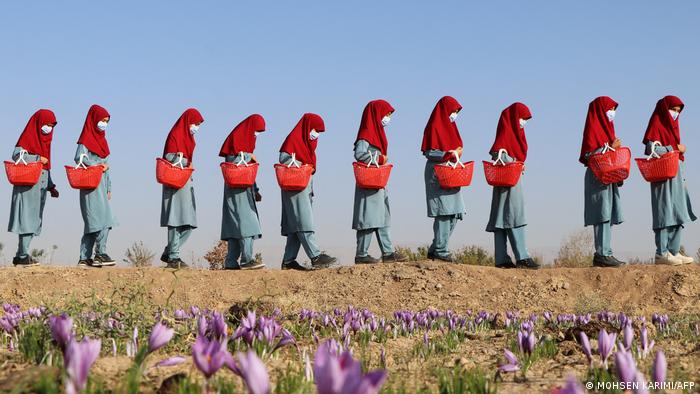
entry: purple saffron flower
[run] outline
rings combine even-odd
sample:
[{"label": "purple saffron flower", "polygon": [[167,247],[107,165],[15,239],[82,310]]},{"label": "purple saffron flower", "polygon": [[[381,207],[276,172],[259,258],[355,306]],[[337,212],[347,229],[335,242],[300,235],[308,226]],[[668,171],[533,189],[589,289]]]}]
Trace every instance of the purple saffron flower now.
[{"label": "purple saffron flower", "polygon": [[178,365],[185,362],[186,358],[182,356],[174,356],[169,358],[162,360],[155,364],[156,367],[166,367]]},{"label": "purple saffron flower", "polygon": [[515,372],[521,369],[517,358],[509,349],[504,349],[504,353],[507,363],[503,364],[500,364],[498,368],[500,372]]},{"label": "purple saffron flower", "polygon": [[101,344],[100,340],[91,340],[86,338],[79,342],[72,338],[66,348],[64,360],[67,375],[67,379],[65,383],[65,394],[76,394],[83,391],[87,382],[90,369],[99,356]]},{"label": "purple saffron flower", "polygon": [[624,326],[623,335],[623,344],[625,349],[629,351],[631,349],[634,336],[634,332],[633,330],[630,322]]},{"label": "purple saffron flower", "polygon": [[319,346],[315,355],[314,366],[314,376],[318,394],[374,394],[378,393],[385,381],[387,376],[387,372],[383,370],[378,370],[362,375],[361,366],[359,362],[353,359],[350,353],[346,352],[339,356],[335,352],[333,345],[330,341],[326,341]]},{"label": "purple saffron flower", "polygon": [[650,343],[648,340],[648,334],[647,330],[645,326],[642,326],[641,331],[640,329],[641,345],[641,349],[639,349],[639,353],[641,354],[642,358],[646,358],[653,348],[655,343],[653,340]]},{"label": "purple saffron flower", "polygon": [[589,364],[589,368],[592,364],[592,354],[590,342],[587,336],[584,331],[580,331],[579,335],[584,354],[585,354]]},{"label": "purple saffron flower", "polygon": [[615,343],[616,337],[615,333],[608,334],[605,329],[601,329],[599,333],[598,344],[598,351],[602,362],[605,368],[607,368],[607,363],[608,359],[612,353]]},{"label": "purple saffron flower", "polygon": [[228,336],[228,327],[222,314],[217,311],[213,312],[211,322],[212,334],[214,338],[221,339]]},{"label": "purple saffron flower", "polygon": [[627,383],[631,383],[635,378],[637,371],[636,364],[633,357],[632,353],[624,350],[620,350],[615,353],[615,365],[617,374],[621,382]]},{"label": "purple saffron flower", "polygon": [[533,331],[526,335],[524,332],[523,337],[523,346],[522,346],[526,354],[531,355],[533,352],[535,348],[536,342],[537,342]]},{"label": "purple saffron flower", "polygon": [[667,362],[663,351],[659,350],[656,355],[653,365],[652,373],[653,381],[658,384],[659,383],[663,383],[666,381],[667,371]]},{"label": "purple saffron flower", "polygon": [[198,336],[205,336],[208,329],[208,324],[205,316],[201,315],[200,314],[197,320],[197,328]]},{"label": "purple saffron flower", "polygon": [[252,394],[266,394],[270,393],[270,388],[269,377],[265,365],[258,357],[254,351],[249,351],[246,353],[240,353],[237,355],[239,372],[244,381],[249,393]]},{"label": "purple saffron flower", "polygon": [[170,341],[174,334],[174,329],[165,326],[162,322],[157,322],[154,326],[149,337],[148,344],[148,353],[152,353],[159,349],[165,345]]},{"label": "purple saffron flower", "polygon": [[558,390],[553,391],[553,393],[560,394],[585,394],[586,392],[585,390],[578,380],[573,376],[569,376],[565,386]]},{"label": "purple saffron flower", "polygon": [[226,362],[231,356],[226,349],[226,342],[224,341],[213,340],[211,341],[200,335],[196,340],[192,347],[192,355],[195,366],[204,374],[207,379],[214,375]]},{"label": "purple saffron flower", "polygon": [[73,337],[73,322],[71,318],[64,314],[59,316],[49,316],[49,325],[52,337],[61,351],[65,353],[67,345]]}]

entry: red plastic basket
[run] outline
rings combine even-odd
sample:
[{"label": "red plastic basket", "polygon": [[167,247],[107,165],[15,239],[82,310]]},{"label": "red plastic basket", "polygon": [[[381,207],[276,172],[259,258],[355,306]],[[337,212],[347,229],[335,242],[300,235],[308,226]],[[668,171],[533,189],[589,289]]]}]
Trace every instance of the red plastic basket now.
[{"label": "red plastic basket", "polygon": [[353,170],[357,186],[364,189],[381,189],[385,188],[388,182],[393,165],[387,164],[378,166],[374,165],[367,166],[367,163],[353,162]]},{"label": "red plastic basket", "polygon": [[307,186],[310,180],[313,170],[313,166],[306,164],[302,165],[299,167],[293,166],[289,166],[282,164],[275,164],[274,166],[277,180],[279,185],[282,190],[291,191],[297,191],[304,190]]},{"label": "red plastic basket", "polygon": [[43,167],[42,162],[20,163],[21,162],[16,163],[12,161],[4,161],[7,178],[12,185],[19,186],[32,186],[38,183]]},{"label": "red plastic basket", "polygon": [[629,148],[622,147],[615,150],[610,149],[603,153],[597,153],[590,156],[588,162],[588,166],[599,181],[604,184],[610,184],[620,182],[628,178],[630,170],[631,152]]},{"label": "red plastic basket", "polygon": [[82,168],[84,167],[65,166],[67,176],[69,183],[72,188],[85,190],[94,189],[98,187],[100,183],[104,169],[101,165],[97,165]]},{"label": "red plastic basket", "polygon": [[470,185],[473,177],[474,164],[473,160],[465,163],[459,163],[455,166],[443,164],[434,165],[434,171],[441,188],[447,189],[454,188],[465,187]]},{"label": "red plastic basket", "polygon": [[231,188],[247,188],[253,186],[255,182],[259,166],[259,163],[251,163],[247,165],[243,164],[238,165],[238,164],[227,162],[222,162],[220,165],[224,180],[226,185]]},{"label": "red plastic basket", "polygon": [[679,163],[680,153],[674,150],[663,155],[658,158],[635,158],[636,163],[644,179],[649,182],[662,182],[676,177],[679,169]]},{"label": "red plastic basket", "polygon": [[524,169],[524,162],[513,162],[502,164],[495,164],[489,161],[483,161],[483,166],[486,180],[489,185],[500,187],[512,187],[517,184]]},{"label": "red plastic basket", "polygon": [[156,158],[156,176],[157,182],[162,184],[165,186],[178,189],[182,188],[190,178],[194,169],[190,168],[182,168],[178,165],[174,165],[168,161],[162,158]]}]

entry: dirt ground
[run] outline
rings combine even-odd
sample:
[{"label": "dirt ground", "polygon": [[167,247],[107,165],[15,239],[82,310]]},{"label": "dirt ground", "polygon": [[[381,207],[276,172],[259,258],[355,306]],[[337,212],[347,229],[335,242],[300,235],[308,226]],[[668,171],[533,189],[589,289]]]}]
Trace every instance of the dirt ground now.
[{"label": "dirt ground", "polygon": [[495,312],[509,310],[528,312],[552,311],[556,313],[608,310],[637,314],[665,313],[674,314],[700,314],[700,265],[695,264],[678,267],[654,266],[630,266],[618,269],[595,268],[524,270],[502,270],[488,267],[429,262],[410,263],[347,267],[310,272],[267,270],[242,272],[229,271],[105,268],[98,269],[61,267],[0,268],[0,301],[16,303],[26,307],[44,304],[58,306],[74,297],[78,299],[94,297],[108,301],[115,291],[141,286],[149,299],[158,306],[169,302],[170,307],[186,307],[192,305],[220,309],[226,309],[235,302],[264,299],[288,313],[304,308],[320,310],[351,305],[360,308],[367,308],[378,314],[389,314],[398,309],[418,310],[427,308],[452,309],[460,313],[468,309]]}]

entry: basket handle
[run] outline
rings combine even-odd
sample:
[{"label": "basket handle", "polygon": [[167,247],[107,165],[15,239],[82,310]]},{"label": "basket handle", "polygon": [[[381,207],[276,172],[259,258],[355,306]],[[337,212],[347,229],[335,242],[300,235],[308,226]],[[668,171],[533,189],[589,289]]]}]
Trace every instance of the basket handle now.
[{"label": "basket handle", "polygon": [[371,151],[369,152],[370,158],[370,159],[367,165],[368,168],[374,163],[377,168],[379,168],[378,159],[380,152],[378,151],[373,155]]},{"label": "basket handle", "polygon": [[29,152],[21,147],[17,161],[15,161],[15,165],[18,165],[20,161],[25,165],[29,165],[28,164],[24,158],[24,156]]},{"label": "basket handle", "polygon": [[602,154],[604,154],[608,152],[609,151],[616,151],[615,149],[611,147],[608,143],[605,143],[604,148],[603,146]]},{"label": "basket handle", "polygon": [[456,151],[454,151],[452,152],[456,159],[456,161],[453,165],[451,162],[447,162],[448,164],[448,165],[452,166],[453,169],[457,167],[459,165],[463,168],[466,166],[464,165]]},{"label": "basket handle", "polygon": [[502,156],[503,154],[507,154],[507,150],[502,148],[500,149],[499,149],[497,158],[493,163],[493,165],[497,165],[500,160],[501,165],[505,166],[506,164],[503,159]]},{"label": "basket handle", "polygon": [[651,159],[652,158],[660,158],[660,156],[655,152],[655,148],[658,144],[658,146],[662,146],[661,142],[659,141],[653,141],[652,144],[651,148],[651,152],[647,157],[646,159],[647,161]]},{"label": "basket handle", "polygon": [[183,162],[183,158],[184,156],[182,152],[178,152],[178,161],[174,163],[171,163],[172,166],[176,166],[179,165],[181,169],[184,169],[184,167],[182,163]]},{"label": "basket handle", "polygon": [[84,169],[87,169],[87,166],[83,163],[84,158],[87,158],[87,154],[83,153],[81,153],[78,164],[75,167],[75,169],[77,169],[81,167]]},{"label": "basket handle", "polygon": [[246,167],[250,165],[246,162],[245,163],[243,152],[239,152],[239,161],[235,163],[236,166],[240,166],[242,164],[246,166]]},{"label": "basket handle", "polygon": [[296,162],[295,156],[296,157],[295,153],[292,153],[291,156],[291,160],[289,164],[288,163],[287,168],[291,168],[292,165],[296,166],[298,168],[302,167]]}]

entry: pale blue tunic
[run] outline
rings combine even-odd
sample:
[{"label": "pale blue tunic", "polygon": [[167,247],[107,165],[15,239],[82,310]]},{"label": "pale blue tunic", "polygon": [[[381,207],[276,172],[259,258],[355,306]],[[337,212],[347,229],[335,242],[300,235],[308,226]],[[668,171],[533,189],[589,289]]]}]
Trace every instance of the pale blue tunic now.
[{"label": "pale blue tunic", "polygon": [[[193,182],[193,177],[192,176],[182,188],[178,189],[163,186],[162,192],[161,218],[160,223],[161,227],[177,227],[186,226],[193,228],[197,228],[196,209],[196,205]],[[168,153],[163,157],[172,163],[176,163],[179,157],[177,153]],[[183,158],[182,166],[187,167],[188,163],[187,159]]]},{"label": "pale blue tunic", "polygon": [[[493,187],[491,208],[489,221],[486,228],[486,232],[493,232],[499,229],[510,229],[525,226],[527,223],[525,216],[525,206],[522,188],[522,175],[517,184],[512,187]],[[508,163],[516,161],[505,153],[502,157],[504,162]],[[491,152],[492,158],[494,161],[498,156],[497,152]]]},{"label": "pale blue tunic", "polygon": [[[109,169],[103,173],[100,183],[96,189],[88,190],[80,190],[79,193],[81,212],[84,222],[84,234],[93,233],[114,227],[117,223],[113,215],[108,197],[108,194],[111,190],[110,170]],[[87,166],[93,166],[103,164],[108,164],[108,158],[102,158],[96,154],[89,151],[83,144],[78,144],[74,160],[76,164],[80,161],[81,155],[85,155],[82,162]]]},{"label": "pale blue tunic", "polygon": [[[282,211],[281,222],[281,233],[284,237],[291,233],[302,232],[311,232],[315,231],[312,209],[313,185],[313,176],[305,189],[300,191],[291,191],[281,190]],[[287,165],[292,161],[291,155],[285,152],[280,152],[279,163]],[[294,163],[301,164],[298,160]]]},{"label": "pale blue tunic", "polygon": [[[42,229],[43,213],[46,200],[47,189],[51,189],[55,186],[52,181],[50,171],[44,169],[41,173],[38,183],[32,186],[13,186],[8,231],[17,234],[31,234],[36,236],[40,234]],[[24,159],[27,163],[40,161],[40,155],[32,154],[24,154]],[[12,156],[12,161],[17,161],[21,147],[15,147]]]},{"label": "pale blue tunic", "polygon": [[438,150],[430,150],[423,153],[427,160],[424,172],[424,176],[428,217],[449,216],[455,215],[459,220],[466,211],[461,194],[461,188],[455,188],[445,189],[441,188],[434,172],[434,165],[444,162],[445,152]]},{"label": "pale blue tunic", "polygon": [[[361,188],[356,185],[355,190],[352,229],[359,230],[381,228],[390,226],[391,218],[388,194],[386,189],[365,189]],[[354,156],[357,161],[367,163],[370,161],[370,154],[374,157],[377,153],[381,156],[379,149],[371,145],[365,140],[359,140],[355,145]]]},{"label": "pale blue tunic", "polygon": [[[697,218],[693,211],[689,195],[686,184],[685,173],[685,161],[680,161],[678,174],[672,179],[661,182],[650,183],[652,208],[653,229],[657,229],[681,225],[690,222],[695,221]],[[673,146],[656,146],[655,151],[658,155],[662,155],[673,150]],[[646,154],[651,152],[651,143],[647,143]]]},{"label": "pale blue tunic", "polygon": [[[584,186],[584,226],[600,224],[608,221],[612,225],[621,224],[624,220],[622,211],[619,187],[617,183],[605,185],[596,178],[591,169],[587,167],[585,175]],[[593,153],[602,152],[602,147],[593,152],[589,152],[587,156]]]},{"label": "pale blue tunic", "polygon": [[[261,230],[255,198],[255,193],[257,190],[257,185],[247,188],[230,188],[224,184],[224,193],[222,217],[221,240],[236,239],[251,237],[256,239],[261,237]],[[238,162],[240,156],[229,155],[225,159],[226,162]],[[242,152],[244,162],[248,164],[251,160],[250,153]]]}]

